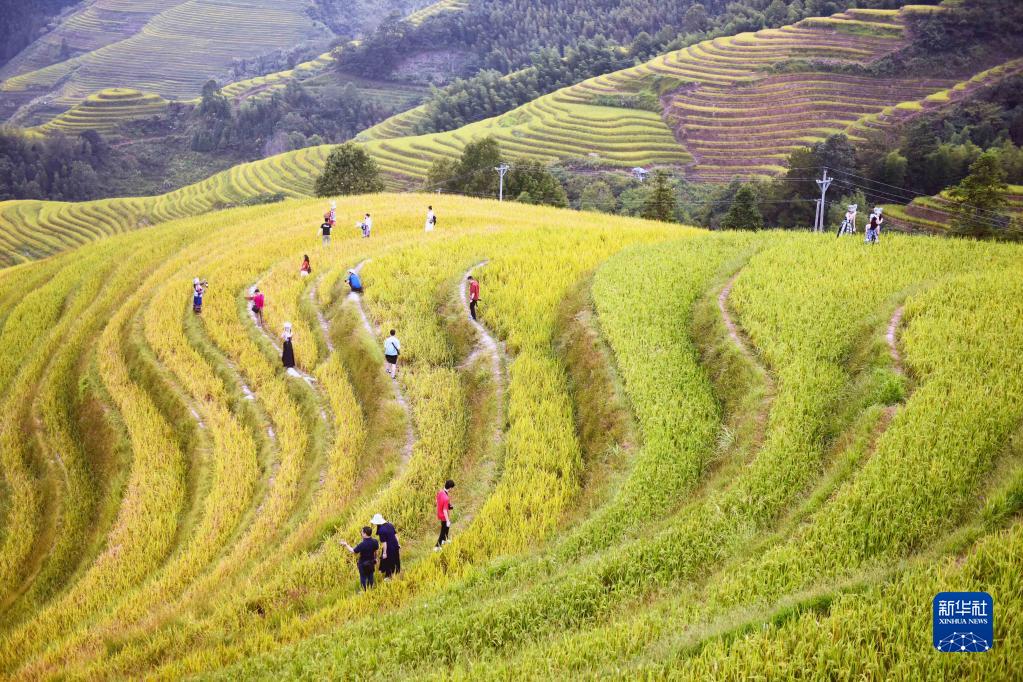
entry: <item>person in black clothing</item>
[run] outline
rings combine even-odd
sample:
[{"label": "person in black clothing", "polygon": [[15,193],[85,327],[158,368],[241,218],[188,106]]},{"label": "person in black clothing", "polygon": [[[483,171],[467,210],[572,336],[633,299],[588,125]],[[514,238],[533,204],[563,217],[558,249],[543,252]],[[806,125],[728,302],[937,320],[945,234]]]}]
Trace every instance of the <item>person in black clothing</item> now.
[{"label": "person in black clothing", "polygon": [[385,579],[389,579],[395,574],[401,572],[400,553],[400,548],[395,527],[384,519],[382,515],[378,513],[371,519],[371,523],[377,526],[377,535],[381,544],[381,555],[379,568]]},{"label": "person in black clothing", "polygon": [[369,525],[362,528],[362,540],[354,548],[342,539],[341,544],[352,553],[358,555],[357,562],[360,578],[360,584],[363,590],[367,590],[374,585],[374,574],[376,566],[376,553],[380,545],[372,536],[372,529]]},{"label": "person in black clothing", "polygon": [[321,225],[320,228],[322,232],[322,241],[323,245],[329,245],[331,241],[331,230],[332,226],[331,223],[325,220]]}]

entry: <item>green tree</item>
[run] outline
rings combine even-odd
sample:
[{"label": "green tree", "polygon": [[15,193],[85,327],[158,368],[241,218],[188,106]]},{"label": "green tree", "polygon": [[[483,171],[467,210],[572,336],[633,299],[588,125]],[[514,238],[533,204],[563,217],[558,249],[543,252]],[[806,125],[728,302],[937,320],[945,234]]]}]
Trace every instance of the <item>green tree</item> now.
[{"label": "green tree", "polygon": [[487,137],[480,140],[467,144],[462,153],[457,170],[457,184],[460,192],[474,196],[498,196],[499,177],[496,169],[503,161],[499,143],[492,137]]},{"label": "green tree", "polygon": [[568,203],[567,194],[559,181],[547,169],[544,165],[537,161],[524,161],[515,164],[506,177],[505,192],[507,196],[517,197],[516,201],[561,207],[567,207]]},{"label": "green tree", "polygon": [[216,81],[211,79],[204,84],[202,91],[199,112],[205,117],[212,120],[225,120],[231,118],[231,107],[226,97],[222,94],[221,90]]},{"label": "green tree", "polygon": [[970,173],[960,184],[949,191],[949,196],[956,204],[956,213],[952,228],[955,234],[980,238],[993,236],[1000,230],[1004,230],[1008,220],[997,215],[1005,207],[1007,185],[1004,180],[1005,174],[999,163],[997,153],[990,151],[981,155],[970,167]]},{"label": "green tree", "polygon": [[696,2],[686,12],[684,19],[684,25],[686,30],[691,33],[698,33],[706,30],[709,24],[708,14],[706,9],[703,4]]},{"label": "green tree", "polygon": [[668,174],[662,170],[658,170],[655,174],[653,181],[653,188],[644,205],[642,217],[649,219],[670,222],[674,221],[677,204],[673,188],[670,182]]},{"label": "green tree", "polygon": [[596,211],[606,213],[613,213],[616,205],[616,200],[613,192],[610,186],[602,180],[588,183],[581,192],[580,198],[579,209],[586,211]]},{"label": "green tree", "polygon": [[316,182],[315,189],[317,196],[334,196],[370,193],[382,191],[384,187],[377,165],[361,146],[349,142],[334,148],[328,158],[324,169]]},{"label": "green tree", "polygon": [[736,230],[740,229],[757,231],[764,228],[764,220],[757,205],[758,197],[754,188],[749,184],[744,184],[739,189],[728,211],[721,222],[721,228]]}]

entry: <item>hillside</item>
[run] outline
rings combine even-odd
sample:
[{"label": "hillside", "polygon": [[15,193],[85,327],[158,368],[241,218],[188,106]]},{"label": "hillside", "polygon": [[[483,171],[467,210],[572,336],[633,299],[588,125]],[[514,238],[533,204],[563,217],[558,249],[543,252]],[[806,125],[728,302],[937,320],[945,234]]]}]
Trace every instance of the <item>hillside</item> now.
[{"label": "hillside", "polygon": [[[362,143],[383,169],[391,188],[419,188],[434,159],[456,157],[466,142],[492,134],[510,156],[607,168],[639,166],[679,166],[693,180],[721,180],[736,175],[776,174],[784,170],[785,155],[795,147],[818,141],[833,132],[848,131],[852,136],[898,124],[921,112],[941,110],[965,99],[978,88],[1023,71],[1023,60],[1017,59],[954,82],[873,79],[817,71],[770,73],[768,67],[827,55],[853,62],[899,46],[900,15],[920,10],[912,7],[896,12],[874,13],[871,23],[885,28],[866,34],[857,31],[863,22],[854,11],[825,20],[806,20],[790,28],[712,40],[655,59],[634,68],[590,80],[543,97],[509,113],[450,132],[419,136],[401,136],[408,115],[392,119],[362,134]],[[308,196],[331,148],[324,144],[233,167],[200,182],[161,196],[66,204],[31,201],[0,202],[0,262],[8,264],[39,258],[94,239],[98,235],[127,231],[272,195]],[[105,109],[85,104],[52,125],[74,125],[81,116],[101,114]],[[661,91],[659,114],[635,105]]]},{"label": "hillside", "polygon": [[[802,233],[710,233],[681,226],[457,197],[378,194],[340,200],[334,244],[323,246],[315,228],[324,200],[291,201],[189,218],[99,241],[53,258],[0,271],[1,402],[0,671],[7,677],[330,679],[786,678],[1011,680],[1022,673],[1023,467],[1018,440],[1023,415],[1023,252],[1020,247],[891,235],[878,247]],[[995,600],[995,640],[984,654],[946,655],[930,646],[932,599],[949,590],[988,590]],[[347,543],[378,512],[400,533],[402,571],[363,595]],[[434,496],[446,478],[454,479],[452,540],[438,552]],[[397,380],[384,374],[382,340],[393,327],[403,343]],[[467,272],[482,282],[481,323],[472,325],[463,306]],[[292,322],[296,369],[284,371],[278,349],[284,322]],[[256,326],[245,297],[255,285],[266,294],[265,331]],[[209,280],[201,314],[192,313],[190,289],[194,276]],[[370,240],[349,225],[366,210],[376,219]],[[359,269],[366,293],[350,296],[343,277]],[[422,232],[426,203],[442,217],[435,232]],[[311,256],[312,277],[298,275],[302,254]]]},{"label": "hillside", "polygon": [[[955,204],[943,193],[933,197],[918,197],[907,205],[886,205],[885,210],[888,220],[893,228],[909,233],[932,234],[947,234],[955,218]],[[1023,219],[1023,186],[1014,186],[1010,185],[1006,196],[1007,204],[1004,215],[1012,219]]]},{"label": "hillside", "polygon": [[[204,83],[212,78],[222,82],[236,80],[231,74],[239,64],[277,54],[322,50],[343,36],[315,18],[327,1],[312,0],[284,3],[268,0],[88,0],[0,69],[0,118],[19,125],[39,125],[98,92],[113,88],[134,88],[170,100],[190,100],[198,96]],[[373,29],[388,12],[410,4],[390,1],[379,3],[349,3],[347,24],[337,28],[356,33]],[[450,1],[419,9],[420,19],[453,9]],[[298,66],[298,71],[325,66],[326,56]],[[272,82],[288,78],[290,71],[286,75],[270,75]]]}]

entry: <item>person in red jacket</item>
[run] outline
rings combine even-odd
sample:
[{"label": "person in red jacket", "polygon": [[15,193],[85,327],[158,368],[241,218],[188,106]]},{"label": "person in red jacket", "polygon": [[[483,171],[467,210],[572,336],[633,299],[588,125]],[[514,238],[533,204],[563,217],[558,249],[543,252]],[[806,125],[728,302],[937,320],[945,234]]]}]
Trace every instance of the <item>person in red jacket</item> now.
[{"label": "person in red jacket", "polygon": [[450,527],[450,511],[454,509],[450,502],[450,498],[449,491],[456,486],[453,480],[448,479],[445,483],[443,488],[438,491],[436,498],[437,517],[440,522],[440,533],[434,551],[439,551],[448,540],[448,536]]},{"label": "person in red jacket", "polygon": [[264,296],[258,288],[254,288],[251,295],[247,296],[246,299],[252,303],[251,309],[254,315],[257,324],[261,329],[263,326],[263,310],[265,301]]},{"label": "person in red jacket", "polygon": [[472,320],[477,321],[477,313],[476,311],[477,305],[480,299],[480,286],[478,281],[471,275],[468,276],[469,286],[469,309]]}]

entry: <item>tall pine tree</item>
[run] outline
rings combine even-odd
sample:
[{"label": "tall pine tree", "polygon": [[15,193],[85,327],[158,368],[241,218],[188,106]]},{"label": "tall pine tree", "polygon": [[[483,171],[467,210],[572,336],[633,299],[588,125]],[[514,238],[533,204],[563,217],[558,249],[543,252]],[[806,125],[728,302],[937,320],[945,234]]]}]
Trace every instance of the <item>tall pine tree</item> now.
[{"label": "tall pine tree", "polygon": [[738,190],[728,211],[721,222],[721,229],[732,229],[759,230],[764,228],[764,221],[757,205],[758,197],[754,187],[747,183]]},{"label": "tall pine tree", "polygon": [[653,182],[654,186],[644,205],[642,217],[649,219],[670,222],[674,221],[677,207],[676,198],[667,173],[659,169],[655,174]]}]

